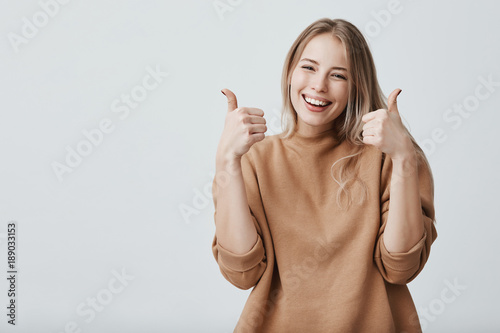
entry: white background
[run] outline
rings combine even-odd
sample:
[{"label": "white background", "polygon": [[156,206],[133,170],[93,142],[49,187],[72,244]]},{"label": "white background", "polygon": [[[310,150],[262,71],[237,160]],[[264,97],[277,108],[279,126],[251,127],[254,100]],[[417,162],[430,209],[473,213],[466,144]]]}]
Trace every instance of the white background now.
[{"label": "white background", "polygon": [[[500,87],[498,83],[488,92],[479,79],[500,82],[499,5],[498,1],[398,1],[390,17],[382,15],[393,8],[390,1],[265,1],[261,0],[121,1],[69,1],[44,23],[38,1],[2,1],[0,13],[0,154],[0,304],[1,332],[64,332],[67,323],[73,322],[81,332],[232,332],[250,291],[239,290],[224,279],[212,255],[211,244],[215,230],[210,188],[215,167],[215,155],[227,112],[226,101],[219,89],[230,88],[237,94],[239,105],[263,108],[269,127],[267,134],[279,134],[280,78],[285,55],[298,34],[309,24],[322,17],[343,18],[355,24],[368,38],[384,94],[401,87],[398,106],[408,128],[427,153],[435,178],[435,203],[438,235],[425,270],[409,285],[426,332],[499,332],[498,304],[500,275],[498,142]],[[8,221],[17,221],[18,247],[17,326],[7,325],[6,236]],[[52,163],[65,163],[68,146],[73,149],[86,140],[81,131],[97,129],[102,119],[109,119],[114,128],[59,182]],[[112,111],[112,102],[139,89],[149,67],[169,74],[126,116]],[[11,42],[13,33],[22,39],[26,19],[33,23],[35,14],[41,27],[21,44]],[[96,297],[105,303],[91,320],[89,300]],[[130,278],[123,285],[115,280],[114,274],[124,271]],[[181,214],[183,206],[197,211],[186,218]],[[448,284],[460,284],[461,290],[450,291]],[[462,115],[452,110],[455,104],[463,106]],[[216,4],[229,6],[227,11],[217,11]],[[440,132],[441,139],[431,140],[434,131]],[[488,97],[476,98],[477,89]],[[78,308],[86,310],[87,316],[76,313]]]}]

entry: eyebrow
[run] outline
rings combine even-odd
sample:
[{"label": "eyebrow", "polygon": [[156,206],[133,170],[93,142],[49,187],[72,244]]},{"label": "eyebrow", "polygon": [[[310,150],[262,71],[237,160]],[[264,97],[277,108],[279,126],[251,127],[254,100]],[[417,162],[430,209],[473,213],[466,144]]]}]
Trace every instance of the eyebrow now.
[{"label": "eyebrow", "polygon": [[[313,63],[317,65],[318,65],[320,64],[316,61],[312,59],[306,58],[304,58],[300,60],[300,62],[303,61],[307,61]],[[347,71],[347,69],[343,67],[334,66],[334,67],[330,68],[333,69]]]}]

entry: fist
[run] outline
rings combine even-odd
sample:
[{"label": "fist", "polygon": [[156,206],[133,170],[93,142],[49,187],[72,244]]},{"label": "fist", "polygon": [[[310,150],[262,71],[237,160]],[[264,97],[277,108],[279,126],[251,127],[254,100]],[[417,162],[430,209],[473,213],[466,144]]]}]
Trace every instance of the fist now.
[{"label": "fist", "polygon": [[226,116],[224,130],[218,148],[217,155],[222,158],[233,159],[239,158],[248,151],[253,144],[264,139],[267,130],[266,121],[264,117],[264,113],[261,109],[248,107],[238,107],[237,99],[233,92],[228,89],[223,89],[222,92],[227,98],[228,108]]},{"label": "fist", "polygon": [[388,98],[388,109],[380,109],[370,112],[361,118],[364,123],[362,135],[364,143],[375,146],[380,150],[394,159],[407,155],[413,148],[411,140],[407,133],[406,129],[401,120],[400,114],[397,105],[397,97],[402,89],[395,89]]}]

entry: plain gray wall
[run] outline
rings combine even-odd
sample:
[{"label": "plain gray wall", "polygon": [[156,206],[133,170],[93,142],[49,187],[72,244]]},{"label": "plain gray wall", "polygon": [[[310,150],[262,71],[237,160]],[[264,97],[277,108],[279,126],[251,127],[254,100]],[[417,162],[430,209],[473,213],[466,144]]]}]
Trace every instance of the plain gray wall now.
[{"label": "plain gray wall", "polygon": [[[6,275],[6,234],[8,221],[17,221],[18,236],[17,327],[6,324],[7,280],[0,278],[1,332],[63,332],[72,325],[85,332],[232,332],[250,291],[239,290],[223,278],[210,250],[215,230],[210,186],[215,168],[215,155],[226,113],[226,100],[219,90],[228,87],[236,93],[240,105],[263,108],[269,125],[268,135],[280,133],[280,77],[285,55],[298,34],[313,21],[322,17],[343,18],[355,24],[368,38],[384,94],[401,87],[398,103],[406,125],[427,153],[435,179],[435,203],[438,235],[425,270],[409,285],[426,332],[497,332],[500,328],[498,305],[500,272],[499,211],[498,136],[500,89],[499,3],[493,0],[473,1],[265,1],[261,0],[121,1],[1,1],[0,77],[1,97],[0,140],[0,276]],[[79,160],[74,156],[65,161],[71,149],[87,154]],[[134,94],[138,104],[124,104],[128,94]],[[193,211],[189,217],[181,215],[183,208]],[[156,81],[147,76],[156,71]],[[94,143],[85,138],[92,132]],[[58,179],[54,165],[62,172]]]}]

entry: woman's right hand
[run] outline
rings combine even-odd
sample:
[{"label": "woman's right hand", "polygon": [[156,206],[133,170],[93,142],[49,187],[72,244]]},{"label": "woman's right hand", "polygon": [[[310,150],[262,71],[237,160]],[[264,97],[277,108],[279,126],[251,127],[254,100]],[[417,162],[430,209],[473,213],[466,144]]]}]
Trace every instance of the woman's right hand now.
[{"label": "woman's right hand", "polygon": [[244,154],[249,151],[250,147],[255,143],[264,139],[267,130],[266,121],[264,117],[264,113],[261,109],[246,107],[238,107],[236,97],[233,92],[228,89],[223,89],[222,92],[227,98],[228,106],[228,111],[226,116],[224,129],[217,150],[217,158],[229,160],[239,159]]}]

